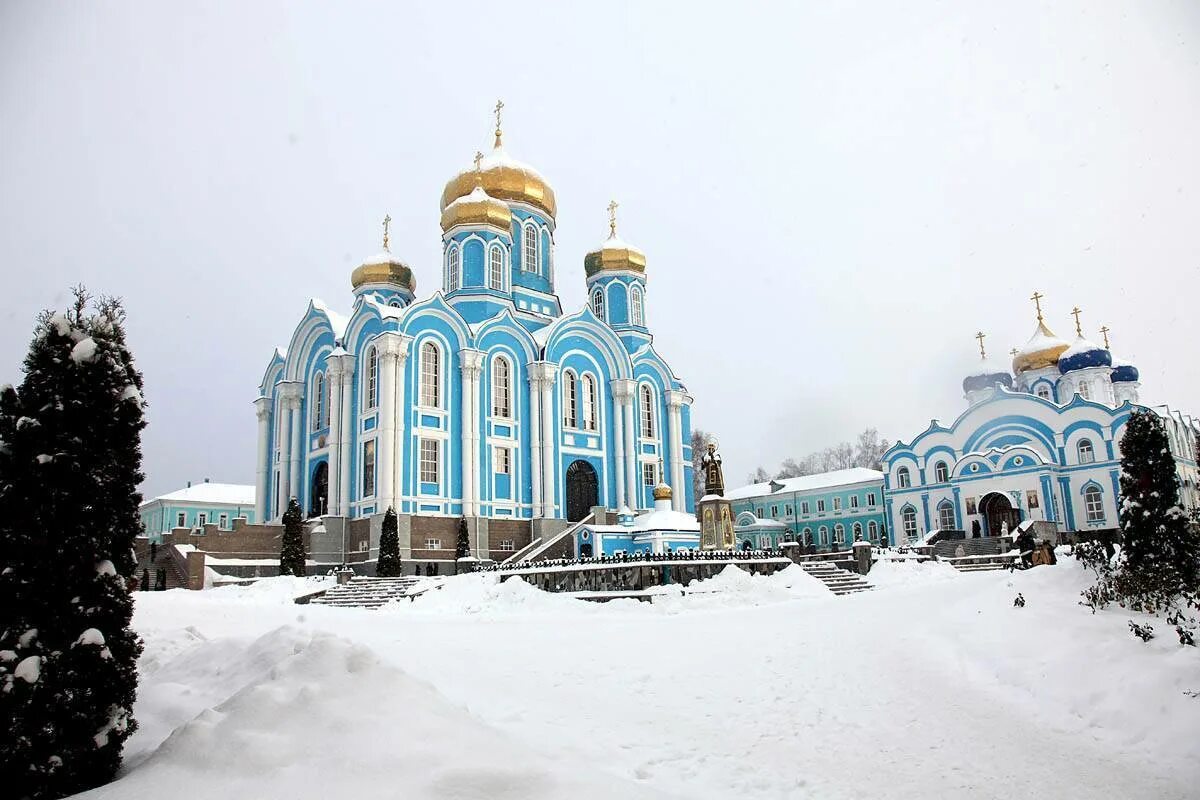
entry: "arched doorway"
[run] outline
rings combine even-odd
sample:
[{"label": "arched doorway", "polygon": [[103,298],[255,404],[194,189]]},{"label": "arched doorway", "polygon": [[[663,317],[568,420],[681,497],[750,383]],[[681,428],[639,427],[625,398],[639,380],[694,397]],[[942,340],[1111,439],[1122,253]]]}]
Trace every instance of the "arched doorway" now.
[{"label": "arched doorway", "polygon": [[979,509],[984,518],[987,535],[994,536],[1000,536],[1005,523],[1011,533],[1021,521],[1020,511],[1014,507],[1006,494],[998,492],[993,492],[984,496],[979,504]]},{"label": "arched doorway", "polygon": [[566,509],[568,522],[577,522],[583,520],[590,512],[592,507],[599,504],[598,481],[595,469],[587,461],[577,460],[569,465],[566,474]]},{"label": "arched doorway", "polygon": [[328,480],[328,463],[323,461],[314,469],[310,493],[310,501],[309,518],[323,515],[327,512]]}]

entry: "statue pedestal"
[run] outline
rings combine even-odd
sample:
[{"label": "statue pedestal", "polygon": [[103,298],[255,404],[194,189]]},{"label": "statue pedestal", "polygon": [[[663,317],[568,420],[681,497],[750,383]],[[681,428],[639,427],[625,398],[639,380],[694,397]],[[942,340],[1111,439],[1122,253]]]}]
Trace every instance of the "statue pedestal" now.
[{"label": "statue pedestal", "polygon": [[732,507],[730,502],[721,496],[707,495],[698,502],[701,530],[700,542],[702,550],[734,550],[736,545],[734,534]]}]

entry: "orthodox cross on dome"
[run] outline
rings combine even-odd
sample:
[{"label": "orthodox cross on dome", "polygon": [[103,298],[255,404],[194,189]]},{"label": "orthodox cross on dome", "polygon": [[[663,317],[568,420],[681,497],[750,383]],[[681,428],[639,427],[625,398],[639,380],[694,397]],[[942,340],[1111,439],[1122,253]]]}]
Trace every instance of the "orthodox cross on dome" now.
[{"label": "orthodox cross on dome", "polygon": [[1018,355],[1019,351],[1017,348],[1013,348],[1010,352],[1010,354],[1014,357]]},{"label": "orthodox cross on dome", "polygon": [[1043,322],[1044,320],[1040,304],[1040,300],[1045,296],[1036,290],[1030,299],[1034,301],[1037,311],[1037,318],[1039,322]]},{"label": "orthodox cross on dome", "polygon": [[619,205],[615,200],[611,200],[607,208],[609,214],[610,232],[610,238],[616,238],[616,233],[617,218],[616,213]]},{"label": "orthodox cross on dome", "polygon": [[501,147],[502,138],[501,121],[501,113],[504,106],[503,101],[498,99],[494,109],[494,113],[496,118],[495,137],[494,147],[498,148]]},{"label": "orthodox cross on dome", "polygon": [[986,360],[986,354],[984,346],[984,340],[986,335],[981,331],[974,336],[979,342],[979,347],[982,360]]},{"label": "orthodox cross on dome", "polygon": [[1103,339],[1106,350],[1111,349],[1109,341],[1108,334],[1111,330],[1106,326],[1102,326],[1100,329]]},{"label": "orthodox cross on dome", "polygon": [[1075,321],[1077,336],[1082,337],[1082,332],[1081,328],[1080,319],[1081,310],[1077,305],[1072,309],[1071,314],[1075,317]]},{"label": "orthodox cross on dome", "polygon": [[384,251],[389,251],[389,242],[390,224],[392,219],[389,215],[385,215],[383,222],[383,247]]},{"label": "orthodox cross on dome", "polygon": [[481,162],[484,156],[481,151],[477,151],[474,157],[474,163],[475,171],[477,172],[481,170]]},{"label": "orthodox cross on dome", "polygon": [[475,188],[482,188],[483,182],[481,168],[481,162],[483,158],[483,155],[481,151],[477,151],[474,157],[474,164],[475,168],[474,173]]}]

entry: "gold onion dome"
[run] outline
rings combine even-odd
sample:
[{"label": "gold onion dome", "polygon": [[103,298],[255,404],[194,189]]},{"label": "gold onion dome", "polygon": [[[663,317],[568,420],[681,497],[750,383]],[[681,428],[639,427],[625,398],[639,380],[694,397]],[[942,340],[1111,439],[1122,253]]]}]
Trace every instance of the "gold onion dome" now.
[{"label": "gold onion dome", "polygon": [[616,205],[615,201],[609,204],[610,222],[610,236],[600,247],[586,254],[584,261],[586,277],[590,277],[602,271],[629,271],[644,273],[646,268],[646,257],[642,251],[618,238],[616,234]]},{"label": "gold onion dome", "polygon": [[389,251],[385,250],[379,254],[368,259],[355,269],[351,277],[352,288],[356,290],[363,285],[374,284],[391,284],[406,288],[413,294],[416,290],[416,283],[411,268],[397,258]]},{"label": "gold onion dome", "polygon": [[482,185],[477,185],[470,193],[455,199],[443,208],[441,216],[441,226],[444,232],[457,225],[470,224],[495,226],[507,231],[511,226],[512,214],[507,204],[488,194]]},{"label": "gold onion dome", "polygon": [[1047,328],[1043,320],[1039,317],[1038,326],[1030,340],[1015,354],[1012,364],[1014,373],[1018,373],[1050,367],[1057,366],[1060,357],[1070,346],[1067,342],[1059,338]]},{"label": "gold onion dome", "polygon": [[496,145],[491,154],[478,158],[476,168],[457,173],[446,185],[441,198],[441,208],[444,212],[453,202],[470,194],[479,185],[491,197],[506,201],[527,203],[554,218],[557,210],[554,192],[547,181],[533,168],[510,157],[501,145],[499,131],[497,131]]},{"label": "gold onion dome", "polygon": [[661,482],[654,487],[653,496],[656,501],[663,500],[668,500],[672,499],[672,491],[669,485]]}]

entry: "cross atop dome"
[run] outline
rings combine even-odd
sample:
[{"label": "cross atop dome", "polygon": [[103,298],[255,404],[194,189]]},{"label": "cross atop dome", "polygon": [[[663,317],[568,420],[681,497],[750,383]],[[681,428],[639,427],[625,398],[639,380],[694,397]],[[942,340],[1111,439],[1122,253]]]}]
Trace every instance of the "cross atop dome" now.
[{"label": "cross atop dome", "polygon": [[979,343],[980,354],[981,356],[981,360],[986,360],[986,354],[984,346],[984,340],[986,336],[981,330],[975,336]]},{"label": "cross atop dome", "polygon": [[1034,301],[1035,303],[1038,322],[1043,322],[1044,320],[1043,314],[1040,305],[1040,300],[1045,296],[1036,289],[1030,299]]},{"label": "cross atop dome", "polygon": [[495,137],[494,147],[499,149],[502,145],[501,114],[504,105],[503,101],[498,99],[494,109],[494,113],[496,118]]},{"label": "cross atop dome", "polygon": [[1110,331],[1109,327],[1105,325],[1100,328],[1100,332],[1101,332],[1106,349],[1111,349],[1108,334]]},{"label": "cross atop dome", "polygon": [[1075,319],[1076,330],[1079,337],[1082,338],[1082,332],[1080,320],[1081,309],[1076,305],[1071,312]]},{"label": "cross atop dome", "polygon": [[617,217],[616,213],[619,205],[615,200],[611,200],[607,208],[609,213],[610,233],[610,238],[616,238]]},{"label": "cross atop dome", "polygon": [[390,251],[389,242],[390,224],[392,219],[388,213],[383,220],[383,241],[382,243],[384,251]]}]

